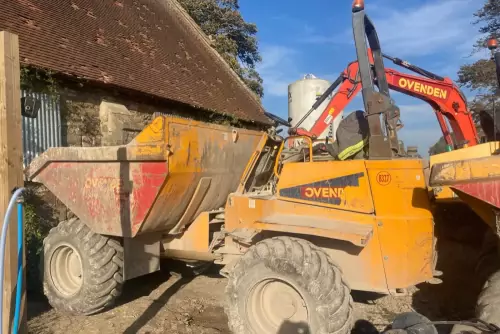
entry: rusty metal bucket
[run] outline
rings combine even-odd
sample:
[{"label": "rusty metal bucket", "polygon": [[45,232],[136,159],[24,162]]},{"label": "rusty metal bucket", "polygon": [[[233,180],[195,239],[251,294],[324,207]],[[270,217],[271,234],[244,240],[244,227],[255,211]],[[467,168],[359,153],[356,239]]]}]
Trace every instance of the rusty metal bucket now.
[{"label": "rusty metal bucket", "polygon": [[179,233],[202,212],[218,209],[224,206],[227,196],[235,190],[249,160],[260,141],[266,137],[265,133],[210,124],[168,116],[162,116],[157,118],[128,145],[109,147],[85,148],[77,147],[51,148],[32,162],[26,171],[28,179],[43,184],[95,232],[107,235],[131,237],[148,232]]}]

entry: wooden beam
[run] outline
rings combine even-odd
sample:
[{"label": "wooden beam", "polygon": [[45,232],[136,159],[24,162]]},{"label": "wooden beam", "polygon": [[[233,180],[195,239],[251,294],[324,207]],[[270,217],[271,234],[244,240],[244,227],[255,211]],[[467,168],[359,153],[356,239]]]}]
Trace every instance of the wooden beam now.
[{"label": "wooden beam", "polygon": [[[23,153],[21,133],[22,129],[21,122],[20,79],[19,45],[18,36],[11,33],[1,31],[0,36],[0,229],[3,224],[4,216],[14,188],[23,186]],[[12,333],[17,277],[17,212],[12,212],[6,243],[5,262],[4,276],[3,307],[3,333]],[[21,319],[20,333],[27,333],[26,316],[25,278],[23,278],[23,301],[21,311]]]}]

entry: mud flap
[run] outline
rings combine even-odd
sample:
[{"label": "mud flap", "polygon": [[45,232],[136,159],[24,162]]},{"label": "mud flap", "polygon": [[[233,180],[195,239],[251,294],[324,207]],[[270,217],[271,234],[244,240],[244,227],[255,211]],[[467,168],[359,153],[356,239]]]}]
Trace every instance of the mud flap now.
[{"label": "mud flap", "polygon": [[124,238],[124,281],[134,278],[158,271],[160,268],[160,242],[161,234],[155,233],[149,233],[147,234],[140,235],[134,238]]}]

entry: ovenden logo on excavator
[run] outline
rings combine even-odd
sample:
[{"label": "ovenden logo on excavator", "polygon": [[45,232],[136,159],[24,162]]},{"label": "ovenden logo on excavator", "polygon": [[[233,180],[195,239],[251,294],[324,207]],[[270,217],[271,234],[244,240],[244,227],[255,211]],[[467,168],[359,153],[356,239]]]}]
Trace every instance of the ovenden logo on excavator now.
[{"label": "ovenden logo on excavator", "polygon": [[427,84],[422,84],[424,83],[414,81],[406,78],[399,78],[398,82],[398,86],[403,89],[412,91],[418,93],[425,94],[429,96],[443,99],[447,99],[448,95],[448,90],[444,89]]},{"label": "ovenden logo on excavator", "polygon": [[359,179],[364,176],[364,173],[358,173],[315,182],[299,185],[293,187],[285,188],[280,190],[280,196],[285,197],[331,204],[334,205],[339,205],[346,200],[346,189],[349,187],[359,187]]}]

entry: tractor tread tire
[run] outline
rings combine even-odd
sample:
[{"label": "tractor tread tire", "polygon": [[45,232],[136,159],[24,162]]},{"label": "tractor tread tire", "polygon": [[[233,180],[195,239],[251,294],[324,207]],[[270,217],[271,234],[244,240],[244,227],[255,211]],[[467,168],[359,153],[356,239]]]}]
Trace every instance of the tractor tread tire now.
[{"label": "tractor tread tire", "polygon": [[480,295],[479,296],[477,305],[476,310],[476,316],[480,319],[489,323],[492,323],[500,327],[500,271],[498,271],[490,276],[486,282]]},{"label": "tractor tread tire", "polygon": [[492,231],[488,230],[483,237],[483,241],[481,247],[481,252],[477,262],[475,270],[478,283],[483,286],[492,275],[500,269],[500,256],[499,241],[498,236],[494,233]]},{"label": "tractor tread tire", "polygon": [[251,247],[238,261],[230,272],[226,293],[225,311],[228,317],[230,330],[236,334],[247,334],[252,332],[243,316],[238,310],[239,299],[244,297],[248,289],[240,285],[241,281],[245,276],[250,274],[255,266],[262,263],[275,274],[282,275],[292,280],[300,288],[307,293],[315,305],[307,305],[316,314],[312,331],[323,334],[349,334],[353,326],[353,302],[348,285],[343,281],[341,269],[333,263],[329,256],[321,249],[306,240],[289,237],[275,237],[260,242]]},{"label": "tractor tread tire", "polygon": [[[105,236],[95,233],[76,217],[66,221],[61,222],[55,227],[50,230],[49,234],[44,240],[44,249],[42,259],[42,267],[44,292],[51,306],[58,311],[72,315],[89,315],[97,313],[109,307],[121,293],[123,282],[124,252],[120,242]],[[60,243],[66,243],[72,246],[79,254],[83,268],[83,282],[79,291],[74,296],[65,296],[58,291],[51,279],[49,266],[50,257]]]}]

